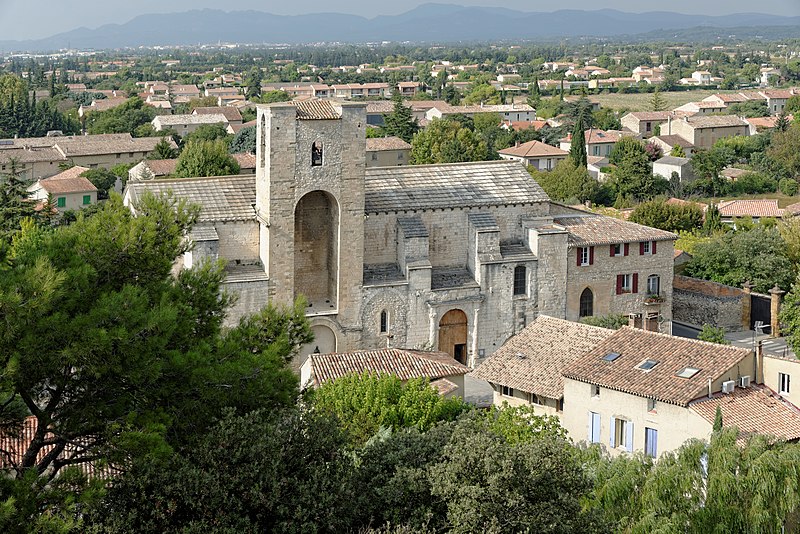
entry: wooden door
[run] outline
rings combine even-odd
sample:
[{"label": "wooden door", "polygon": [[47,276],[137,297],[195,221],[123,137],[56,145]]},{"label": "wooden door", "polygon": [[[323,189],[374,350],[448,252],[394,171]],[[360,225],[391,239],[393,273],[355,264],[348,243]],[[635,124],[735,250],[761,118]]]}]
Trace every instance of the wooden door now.
[{"label": "wooden door", "polygon": [[447,312],[440,321],[439,326],[439,337],[438,350],[447,353],[452,357],[465,365],[467,361],[467,315],[461,310],[455,309]]}]

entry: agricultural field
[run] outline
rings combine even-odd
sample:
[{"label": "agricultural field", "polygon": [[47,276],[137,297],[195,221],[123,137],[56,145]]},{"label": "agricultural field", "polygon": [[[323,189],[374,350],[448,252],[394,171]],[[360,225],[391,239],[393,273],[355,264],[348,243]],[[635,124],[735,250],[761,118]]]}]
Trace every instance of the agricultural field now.
[{"label": "agricultural field", "polygon": [[[629,94],[613,93],[601,94],[590,96],[591,101],[599,101],[602,107],[618,110],[635,111],[651,111],[651,107],[652,93],[635,93]],[[689,102],[699,101],[715,93],[723,93],[732,91],[706,90],[691,90],[689,91],[662,92],[661,95],[665,103],[665,109],[670,110],[680,106]]]}]

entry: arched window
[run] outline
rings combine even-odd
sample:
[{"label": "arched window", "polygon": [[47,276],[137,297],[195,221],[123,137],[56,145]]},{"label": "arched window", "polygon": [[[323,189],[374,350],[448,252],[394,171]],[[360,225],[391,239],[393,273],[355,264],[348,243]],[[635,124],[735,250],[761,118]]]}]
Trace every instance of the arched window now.
[{"label": "arched window", "polygon": [[388,314],[386,310],[382,310],[380,314],[380,333],[384,334],[388,332]]},{"label": "arched window", "polygon": [[527,293],[526,272],[526,266],[517,266],[514,270],[513,291],[513,295],[524,295]]},{"label": "arched window", "polygon": [[659,295],[660,291],[660,276],[653,274],[648,277],[647,282],[647,293],[650,295]]},{"label": "arched window", "polygon": [[588,287],[583,290],[580,297],[579,312],[579,317],[588,317],[593,315],[593,293]]},{"label": "arched window", "polygon": [[321,141],[316,141],[312,144],[311,165],[314,166],[322,166],[323,162],[323,145]]}]

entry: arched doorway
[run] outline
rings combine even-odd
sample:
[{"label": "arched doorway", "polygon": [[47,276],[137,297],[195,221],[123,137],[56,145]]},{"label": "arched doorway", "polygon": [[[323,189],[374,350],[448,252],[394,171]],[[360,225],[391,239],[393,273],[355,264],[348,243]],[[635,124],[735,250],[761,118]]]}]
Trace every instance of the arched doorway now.
[{"label": "arched doorway", "polygon": [[291,364],[292,370],[299,370],[302,364],[310,354],[315,353],[325,354],[332,353],[337,351],[337,339],[333,330],[329,326],[317,324],[311,327],[314,338],[311,342],[300,347],[296,357]]},{"label": "arched doorway", "polygon": [[579,317],[586,317],[593,316],[593,294],[591,290],[587,286],[583,291],[580,296],[579,309]]},{"label": "arched doorway", "polygon": [[295,208],[294,243],[294,293],[296,297],[302,294],[308,299],[311,310],[315,312],[334,311],[337,305],[339,212],[337,202],[331,195],[323,191],[313,191],[302,197]]},{"label": "arched doorway", "polygon": [[463,364],[467,364],[467,329],[468,327],[466,314],[461,309],[453,309],[444,314],[439,323],[439,335],[438,350],[449,354],[455,359]]}]

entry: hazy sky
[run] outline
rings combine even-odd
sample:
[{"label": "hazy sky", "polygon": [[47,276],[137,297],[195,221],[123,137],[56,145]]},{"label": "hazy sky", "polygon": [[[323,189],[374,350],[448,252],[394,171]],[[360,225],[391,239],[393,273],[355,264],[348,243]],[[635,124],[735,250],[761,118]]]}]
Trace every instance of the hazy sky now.
[{"label": "hazy sky", "polygon": [[[123,23],[140,14],[183,11],[188,9],[209,8],[231,10],[255,9],[280,14],[299,14],[313,12],[336,12],[357,14],[368,17],[385,14],[395,14],[406,11],[425,2],[421,0],[409,2],[377,2],[373,0],[342,0],[334,3],[321,0],[295,0],[291,2],[269,2],[254,0],[238,0],[229,3],[216,0],[140,0],[126,1],[92,0],[0,0],[0,39],[28,39],[44,37],[83,26],[92,28],[109,23]],[[553,11],[557,9],[593,9],[609,8],[633,12],[664,10],[677,12],[716,15],[746,12],[758,12],[800,17],[800,0],[669,0],[658,3],[638,0],[561,0],[557,2],[538,0],[452,0],[439,2],[466,5],[497,6],[528,11]]]}]

